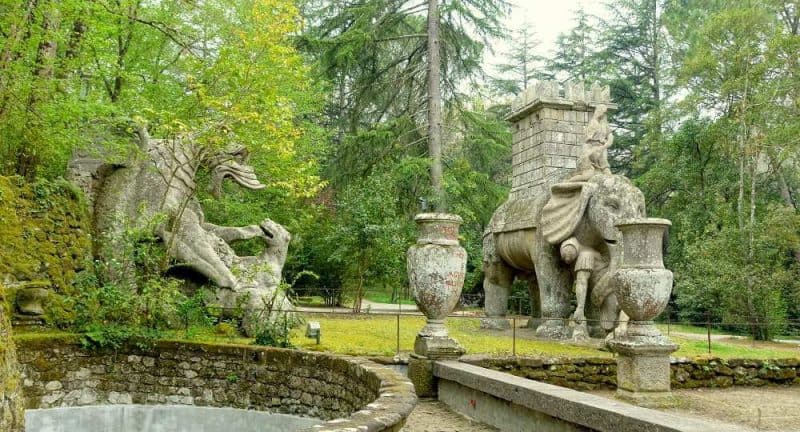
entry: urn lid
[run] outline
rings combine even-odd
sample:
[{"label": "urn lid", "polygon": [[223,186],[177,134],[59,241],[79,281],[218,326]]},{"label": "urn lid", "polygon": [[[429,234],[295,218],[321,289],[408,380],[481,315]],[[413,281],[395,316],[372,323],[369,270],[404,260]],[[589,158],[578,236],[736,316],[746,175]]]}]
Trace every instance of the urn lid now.
[{"label": "urn lid", "polygon": [[459,224],[463,223],[463,219],[459,216],[454,214],[442,213],[420,213],[415,216],[414,220],[419,223],[422,222],[447,222]]}]

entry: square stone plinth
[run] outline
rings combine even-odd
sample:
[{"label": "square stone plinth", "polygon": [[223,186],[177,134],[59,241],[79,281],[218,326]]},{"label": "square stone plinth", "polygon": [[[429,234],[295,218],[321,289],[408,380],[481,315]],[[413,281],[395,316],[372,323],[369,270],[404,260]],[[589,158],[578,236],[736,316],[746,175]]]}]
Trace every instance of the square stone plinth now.
[{"label": "square stone plinth", "polygon": [[670,403],[670,354],[676,350],[678,346],[670,343],[656,344],[644,344],[634,341],[614,341],[608,343],[610,349],[618,354],[617,361],[617,393],[619,397],[643,405],[664,405]]},{"label": "square stone plinth", "polygon": [[414,348],[414,353],[420,356],[425,357],[431,360],[446,360],[457,359],[465,353],[465,349],[456,341],[448,336],[440,336],[428,337],[421,335],[416,336]]}]

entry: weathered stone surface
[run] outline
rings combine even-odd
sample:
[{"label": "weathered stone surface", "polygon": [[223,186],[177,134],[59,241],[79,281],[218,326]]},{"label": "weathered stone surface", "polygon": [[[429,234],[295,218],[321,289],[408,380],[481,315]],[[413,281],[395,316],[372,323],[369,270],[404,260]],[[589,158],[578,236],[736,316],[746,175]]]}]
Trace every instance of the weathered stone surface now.
[{"label": "weathered stone surface", "polygon": [[[575,389],[617,389],[617,359],[605,358],[572,359],[566,358],[502,357],[479,355],[461,356],[461,362],[512,374],[517,376]],[[695,388],[712,387],[778,385],[800,385],[800,379],[783,377],[800,376],[800,367],[794,366],[795,358],[770,360],[765,364],[776,372],[761,374],[772,378],[760,378],[759,374],[763,367],[763,363],[736,359],[725,360],[717,358],[706,359],[704,358],[694,359],[681,358],[669,360],[671,388]],[[745,362],[752,366],[740,366]]]},{"label": "weathered stone surface", "polygon": [[66,343],[25,341],[20,347],[20,358],[26,383],[24,391],[28,408],[40,408],[111,404],[170,404],[238,408],[315,417],[330,421],[315,430],[331,431],[362,427],[369,431],[398,431],[416,402],[413,386],[409,381],[392,370],[363,359],[342,357],[324,354],[250,346],[214,345],[162,342],[149,351],[132,348],[120,352],[106,351],[85,351],[75,344]]},{"label": "weathered stone surface", "polygon": [[409,359],[408,370],[408,376],[414,386],[417,396],[425,398],[435,397],[437,392],[435,381],[433,374],[433,365],[434,361],[423,357],[413,357]]},{"label": "weathered stone surface", "polygon": [[19,432],[24,432],[23,397],[23,382],[21,378],[15,345],[12,339],[12,331],[9,319],[6,314],[5,299],[5,288],[0,284],[0,431]]},{"label": "weathered stone surface", "polygon": [[530,87],[514,101],[509,121],[513,122],[512,171],[512,189],[510,195],[513,199],[532,196],[560,180],[564,180],[576,168],[581,147],[585,141],[585,129],[590,119],[590,114],[599,103],[614,107],[607,92],[598,92],[586,91],[584,82],[567,82],[561,89],[556,82],[544,81]]},{"label": "weathered stone surface", "polygon": [[[448,393],[439,396],[455,410],[483,421],[488,421],[504,430],[599,431],[705,432],[728,431],[739,431],[744,429],[732,425],[701,421],[621,403],[602,397],[534,381],[525,380],[506,374],[458,362],[442,361],[434,364],[434,374],[440,381],[442,390]],[[505,417],[520,416],[519,407],[537,413],[527,417],[532,420],[528,428],[513,427],[514,420]],[[492,409],[488,412],[478,407],[489,403],[491,408],[505,409],[503,418],[497,419]],[[492,404],[491,397],[503,402]],[[509,405],[515,409],[508,411]]]},{"label": "weathered stone surface", "polygon": [[[120,262],[133,262],[118,255],[129,249],[119,244],[123,237],[123,232],[131,226],[149,230],[167,245],[167,251],[182,268],[192,270],[216,285],[218,301],[225,307],[235,307],[238,299],[248,299],[243,306],[250,311],[245,317],[244,328],[251,335],[255,330],[255,321],[271,318],[292,309],[291,303],[278,288],[289,242],[291,237],[284,227],[268,219],[259,224],[242,227],[222,227],[207,222],[195,193],[197,187],[195,175],[202,164],[211,172],[211,190],[216,197],[220,194],[222,181],[228,177],[247,189],[262,189],[266,187],[257,178],[253,168],[247,164],[247,150],[239,146],[211,154],[197,143],[191,134],[165,139],[150,139],[145,129],[139,132],[141,152],[122,164],[91,162],[86,156],[76,155],[68,174],[94,204],[95,249],[103,260],[116,259]],[[267,247],[260,256],[237,256],[229,244],[235,240],[262,239]],[[111,276],[131,284],[130,269],[124,269]],[[158,223],[158,218],[164,216],[168,222]],[[270,309],[269,315],[264,315],[261,309]]]},{"label": "weathered stone surface", "polygon": [[[419,232],[417,243],[409,248],[407,254],[407,267],[410,286],[417,305],[427,318],[426,324],[420,331],[417,339],[427,338],[448,339],[448,333],[442,322],[452,311],[459,300],[465,277],[467,256],[466,251],[458,244],[458,229],[463,220],[457,215],[439,213],[420,213],[415,218]],[[415,353],[427,356],[426,352],[417,351],[415,345]]]},{"label": "weathered stone surface", "polygon": [[[524,211],[532,213],[537,223],[536,227],[511,231],[499,231],[497,220],[514,220],[521,217],[506,211],[518,207],[504,204],[495,213],[483,240],[484,287],[486,294],[486,315],[491,318],[503,318],[507,312],[507,298],[513,279],[520,278],[528,281],[534,306],[539,306],[540,311],[534,311],[533,316],[545,318],[537,331],[542,336],[568,336],[564,320],[571,314],[570,300],[574,274],[563,261],[559,249],[561,242],[573,237],[585,247],[598,252],[606,263],[611,262],[611,258],[622,239],[616,224],[622,220],[645,217],[644,195],[628,179],[617,175],[599,174],[584,182],[562,183],[553,186],[551,195],[535,201],[537,206],[527,207]],[[619,310],[613,295],[613,287],[608,284],[609,266],[593,267],[588,285],[589,289],[585,313],[587,318],[600,319],[606,331],[612,329]]]},{"label": "weathered stone surface", "polygon": [[644,352],[637,352],[633,349],[617,357],[617,389],[635,393],[640,392],[670,392],[670,372],[669,351],[655,352],[651,350]]}]

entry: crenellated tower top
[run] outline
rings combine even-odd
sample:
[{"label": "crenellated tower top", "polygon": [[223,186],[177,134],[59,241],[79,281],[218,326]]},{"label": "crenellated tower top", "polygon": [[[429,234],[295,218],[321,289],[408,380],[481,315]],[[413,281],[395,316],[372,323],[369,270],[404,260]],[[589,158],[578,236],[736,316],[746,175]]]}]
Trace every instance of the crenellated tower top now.
[{"label": "crenellated tower top", "polygon": [[541,81],[529,87],[513,101],[511,114],[506,118],[512,123],[513,143],[511,197],[524,198],[547,192],[546,188],[557,182],[563,181],[570,177],[576,167],[578,157],[586,138],[586,127],[596,106],[605,104],[611,112],[617,107],[611,101],[609,87],[594,83],[588,86],[582,81],[568,81],[562,84],[555,81]]}]

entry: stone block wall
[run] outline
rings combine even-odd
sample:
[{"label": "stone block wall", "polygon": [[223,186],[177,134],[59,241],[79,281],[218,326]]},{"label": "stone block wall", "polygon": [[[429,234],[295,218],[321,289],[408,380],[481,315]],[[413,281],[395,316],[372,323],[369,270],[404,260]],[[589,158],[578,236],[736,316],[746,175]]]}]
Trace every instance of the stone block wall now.
[{"label": "stone block wall", "polygon": [[753,360],[749,359],[727,359],[712,358],[708,359],[676,359],[671,362],[672,388],[725,387],[736,386],[761,386],[771,384],[790,385],[788,384],[800,385],[800,359]]},{"label": "stone block wall", "polygon": [[[63,180],[27,182],[20,176],[9,177],[0,176],[0,281],[6,288],[6,300],[12,309],[17,306],[16,299],[25,297],[28,292],[43,288],[56,295],[43,305],[46,312],[57,312],[49,307],[50,303],[59,304],[58,295],[68,295],[74,293],[73,283],[78,273],[85,268],[92,258],[91,229],[87,207],[78,189]],[[19,316],[12,311],[12,322],[18,321]]]},{"label": "stone block wall", "polygon": [[23,388],[28,408],[39,408],[115,404],[170,404],[237,408],[314,417],[326,420],[336,419],[336,428],[343,425],[372,425],[370,431],[399,430],[416,401],[411,384],[395,372],[362,359],[345,358],[325,354],[259,347],[178,343],[164,342],[149,350],[131,349],[116,351],[87,351],[73,343],[46,341],[24,341],[19,343],[19,357],[23,372]]},{"label": "stone block wall", "polygon": [[588,90],[583,82],[568,82],[561,86],[558,82],[544,81],[530,87],[516,99],[512,105],[512,113],[508,119],[512,124],[513,145],[512,150],[512,173],[510,198],[523,198],[535,196],[554,183],[565,180],[576,167],[577,159],[585,140],[585,128],[591,118],[595,105],[604,104],[613,109],[615,105],[610,103],[609,87],[602,87],[595,83]]},{"label": "stone block wall", "polygon": [[609,358],[569,359],[559,358],[492,357],[484,356],[466,356],[461,358],[462,362],[485,368],[508,373],[520,377],[577,390],[616,389],[616,360]]},{"label": "stone block wall", "polygon": [[[671,385],[673,389],[686,388],[779,385],[800,385],[800,358],[766,360],[701,358],[694,359],[680,358],[671,360]],[[616,389],[616,360],[609,358],[595,358],[581,359],[467,356],[460,360],[470,364],[515,375],[521,377],[578,390]]]},{"label": "stone block wall", "polygon": [[3,300],[5,292],[4,287],[0,284],[0,431],[11,432],[24,432],[24,423],[22,391],[20,371],[14,342],[12,338],[12,331],[6,308]]}]

